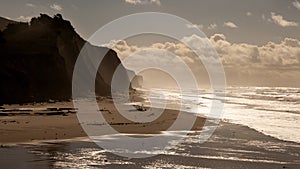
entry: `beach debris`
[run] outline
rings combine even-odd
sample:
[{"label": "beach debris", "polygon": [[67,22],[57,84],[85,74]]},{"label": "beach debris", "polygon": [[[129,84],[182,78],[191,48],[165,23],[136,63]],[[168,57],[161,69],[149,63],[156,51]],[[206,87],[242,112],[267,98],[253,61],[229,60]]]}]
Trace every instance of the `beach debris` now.
[{"label": "beach debris", "polygon": [[49,98],[48,103],[55,103],[55,100],[50,99]]},{"label": "beach debris", "polygon": [[32,110],[30,109],[4,109],[6,110],[2,110],[2,112],[32,112]]},{"label": "beach debris", "polygon": [[0,116],[9,116],[9,113],[6,113],[0,112]]},{"label": "beach debris", "polygon": [[47,108],[48,111],[58,111],[58,108]]},{"label": "beach debris", "polygon": [[17,123],[17,121],[15,120],[2,120],[4,121],[0,121],[4,124],[13,123]]},{"label": "beach debris", "polygon": [[33,114],[40,115],[48,115],[46,116],[55,115],[62,115],[65,113],[61,111],[40,111],[42,112],[37,112]]},{"label": "beach debris", "polygon": [[67,116],[70,114],[76,114],[76,110],[78,109],[72,108],[55,108],[49,107],[51,108],[48,108],[36,110],[28,108],[22,108],[4,109],[0,110],[0,116],[7,116],[24,115],[60,115]]},{"label": "beach debris", "polygon": [[138,111],[146,111],[148,110],[144,107],[143,103],[142,105],[137,105],[135,106]]}]

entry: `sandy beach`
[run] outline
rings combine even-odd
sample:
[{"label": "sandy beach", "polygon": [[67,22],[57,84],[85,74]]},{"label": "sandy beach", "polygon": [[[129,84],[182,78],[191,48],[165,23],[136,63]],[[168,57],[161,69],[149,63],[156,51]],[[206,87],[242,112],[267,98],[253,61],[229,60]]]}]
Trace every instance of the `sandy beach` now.
[{"label": "sandy beach", "polygon": [[[81,126],[76,115],[76,112],[71,102],[66,102],[62,103],[44,104],[33,105],[17,105],[5,106],[0,115],[0,144],[26,142],[42,140],[50,140],[69,139],[79,137],[87,137]],[[99,102],[99,109],[109,125],[110,125],[116,130],[121,133],[140,134],[154,134],[159,133],[162,131],[166,131],[175,121],[178,115],[179,111],[175,110],[166,109],[158,119],[148,123],[139,123],[131,121],[119,114],[112,102]],[[198,116],[192,130],[201,130],[206,120],[204,117]]]},{"label": "sandy beach", "polygon": [[[268,168],[272,169],[281,168],[299,168],[300,164],[299,158],[300,146],[298,143],[284,141],[265,135],[245,126],[221,122],[217,129],[207,142],[200,144],[198,135],[203,128],[204,122],[208,119],[198,116],[193,129],[195,133],[188,136],[187,140],[170,151],[157,156],[144,159],[130,159],[123,157],[117,156],[102,149],[88,139],[79,122],[76,115],[75,110],[70,102],[64,102],[60,103],[52,103],[29,105],[5,105],[1,111],[0,122],[0,141],[1,145],[0,152],[0,160],[1,168],[25,168],[55,168],[145,168],[158,168],[162,167],[167,168],[238,168]],[[121,133],[158,133],[167,129],[174,122],[179,112],[175,110],[166,110],[163,115],[156,120],[150,123],[141,124],[132,122],[118,114],[110,101],[101,102],[101,107],[102,113],[108,123]],[[11,162],[11,159],[15,159],[17,154],[18,163]]]}]

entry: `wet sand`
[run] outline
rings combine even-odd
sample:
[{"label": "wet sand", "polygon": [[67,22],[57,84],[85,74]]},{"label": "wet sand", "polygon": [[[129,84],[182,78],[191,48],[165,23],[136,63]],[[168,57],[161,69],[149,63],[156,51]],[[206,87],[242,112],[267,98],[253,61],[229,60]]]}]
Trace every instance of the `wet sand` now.
[{"label": "wet sand", "polygon": [[[205,143],[199,144],[199,133],[203,128],[203,124],[207,119],[198,116],[196,123],[193,128],[194,133],[189,135],[183,143],[163,154],[148,158],[142,159],[131,159],[115,155],[102,149],[88,139],[82,129],[75,114],[73,109],[65,109],[72,108],[71,103],[61,103],[59,104],[34,105],[35,110],[28,111],[32,105],[22,106],[6,106],[4,113],[0,118],[0,140],[1,144],[0,151],[0,168],[112,168],[202,168],[238,169],[243,168],[247,169],[260,168],[269,169],[292,168],[296,169],[300,168],[300,144],[292,142],[283,141],[263,134],[256,131],[245,126],[221,122],[219,126],[212,136]],[[158,133],[166,129],[177,117],[179,111],[168,110],[158,119],[152,123],[142,124],[131,122],[118,114],[110,102],[101,103],[103,115],[111,126],[117,130],[124,133]],[[22,114],[18,115],[14,112],[20,109],[22,107]]]},{"label": "wet sand", "polygon": [[[33,105],[19,106],[14,105],[12,106],[6,106],[4,110],[0,111],[0,144],[5,144],[23,142],[28,142],[36,140],[51,140],[68,139],[87,136],[81,127],[74,109],[72,103],[61,103],[59,104],[48,104],[32,106]],[[142,134],[156,134],[167,130],[174,122],[177,119],[179,111],[166,109],[156,120],[146,123],[140,123],[128,120],[119,113],[111,102],[101,102],[99,108],[107,123],[117,131],[121,133]],[[206,120],[204,117],[197,116],[195,124],[191,130],[201,130]],[[188,116],[196,116],[191,114],[183,112]],[[101,127],[102,123],[98,125]],[[138,111],[134,109],[132,111]],[[143,113],[142,111],[137,113]],[[180,131],[180,128],[176,129]]]},{"label": "wet sand", "polygon": [[182,144],[166,153],[152,157],[143,159],[131,159],[117,156],[100,148],[94,143],[87,140],[75,140],[47,141],[30,144],[24,144],[13,146],[7,146],[0,148],[0,160],[1,168],[30,168],[34,169],[47,168],[106,168],[118,169],[128,168],[132,169],[141,168],[199,168],[226,169],[251,169],[255,168],[270,169],[281,169],[285,168],[294,169],[298,169],[300,165],[299,155],[300,149],[300,145],[296,143],[283,141],[264,135],[256,131],[244,126],[226,123],[222,123],[209,140],[201,145],[199,142],[199,138],[196,133],[192,135]]}]

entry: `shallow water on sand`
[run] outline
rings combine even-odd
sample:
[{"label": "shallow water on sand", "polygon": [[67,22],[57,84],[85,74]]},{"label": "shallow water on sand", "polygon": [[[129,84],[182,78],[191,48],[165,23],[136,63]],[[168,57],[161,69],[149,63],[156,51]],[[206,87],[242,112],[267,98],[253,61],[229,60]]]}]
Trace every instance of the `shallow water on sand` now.
[{"label": "shallow water on sand", "polygon": [[[273,138],[269,137],[243,126],[231,124],[223,124],[206,143],[199,144],[199,133],[195,132],[187,137],[184,142],[169,150],[159,155],[148,158],[136,159],[132,159],[115,155],[107,150],[103,150],[94,143],[86,139],[79,139],[71,141],[45,142],[37,144],[26,144],[14,146],[8,146],[0,148],[0,160],[1,168],[94,168],[226,168],[299,168],[300,164],[299,156],[300,148],[299,144],[291,142],[286,142]],[[148,153],[156,153],[154,152],[145,152]]]},{"label": "shallow water on sand", "polygon": [[[223,110],[223,114],[220,114],[219,118],[225,121],[238,124],[245,125],[263,133],[274,137],[288,141],[292,141],[300,143],[300,88],[267,87],[230,87],[226,89],[225,106]],[[211,104],[214,96],[210,90],[206,90],[192,91],[184,93],[175,90],[155,89],[150,90],[145,90],[146,93],[144,97],[150,99],[152,104],[159,107],[160,103],[168,99],[170,108],[174,108],[178,109],[178,104],[182,103],[182,110],[190,112],[202,114],[209,117],[213,114],[210,111],[212,107]],[[145,104],[150,104],[149,100]]]},{"label": "shallow water on sand", "polygon": [[[207,142],[200,144],[199,142],[200,138],[197,132],[191,134],[180,144],[167,151],[153,152],[143,152],[151,154],[161,154],[149,158],[141,159],[132,159],[118,156],[107,150],[104,150],[92,142],[87,139],[74,140],[25,144],[12,146],[4,146],[0,148],[0,168],[100,168],[211,168],[220,168],[224,169],[241,168],[268,168],[272,169],[277,168],[300,168],[300,144],[295,142],[300,142],[300,103],[300,89],[290,88],[230,88],[226,91],[227,95],[225,103],[225,107],[222,119],[236,124],[221,123],[217,129]],[[176,107],[181,99],[185,111],[202,114],[208,116],[210,105],[212,98],[212,93],[206,90],[189,93],[181,94],[176,91],[164,90],[156,90],[157,95],[152,93],[152,101],[161,102],[160,94],[164,94],[163,99],[167,99]],[[146,105],[150,103],[145,102]],[[266,136],[270,135],[274,137]]]}]

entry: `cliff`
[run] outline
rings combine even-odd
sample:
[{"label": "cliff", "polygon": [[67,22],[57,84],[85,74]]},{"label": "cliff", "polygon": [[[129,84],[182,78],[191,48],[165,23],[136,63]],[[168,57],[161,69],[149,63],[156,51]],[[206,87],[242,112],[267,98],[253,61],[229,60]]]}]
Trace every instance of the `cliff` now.
[{"label": "cliff", "polygon": [[[72,76],[75,63],[81,49],[86,42],[77,34],[69,21],[64,20],[60,14],[50,17],[42,13],[40,16],[31,20],[30,23],[18,23],[8,24],[5,30],[0,33],[0,103],[13,103],[36,102],[48,101],[49,99],[58,100],[66,100],[71,98],[72,94]],[[121,63],[115,51],[107,48],[93,46],[89,44],[89,48],[94,48],[98,53],[107,52],[98,70],[97,77],[95,83],[97,95],[110,95],[111,88],[110,87],[112,76],[115,70]],[[129,80],[124,66],[124,80]]]},{"label": "cliff", "polygon": [[2,30],[6,29],[7,25],[10,24],[15,23],[17,22],[1,17],[0,18],[0,31],[4,31]]},{"label": "cliff", "polygon": [[142,88],[143,84],[143,77],[141,75],[137,75],[134,71],[130,70],[127,69],[127,72],[129,79],[133,79],[131,80],[131,84],[132,88]]}]

